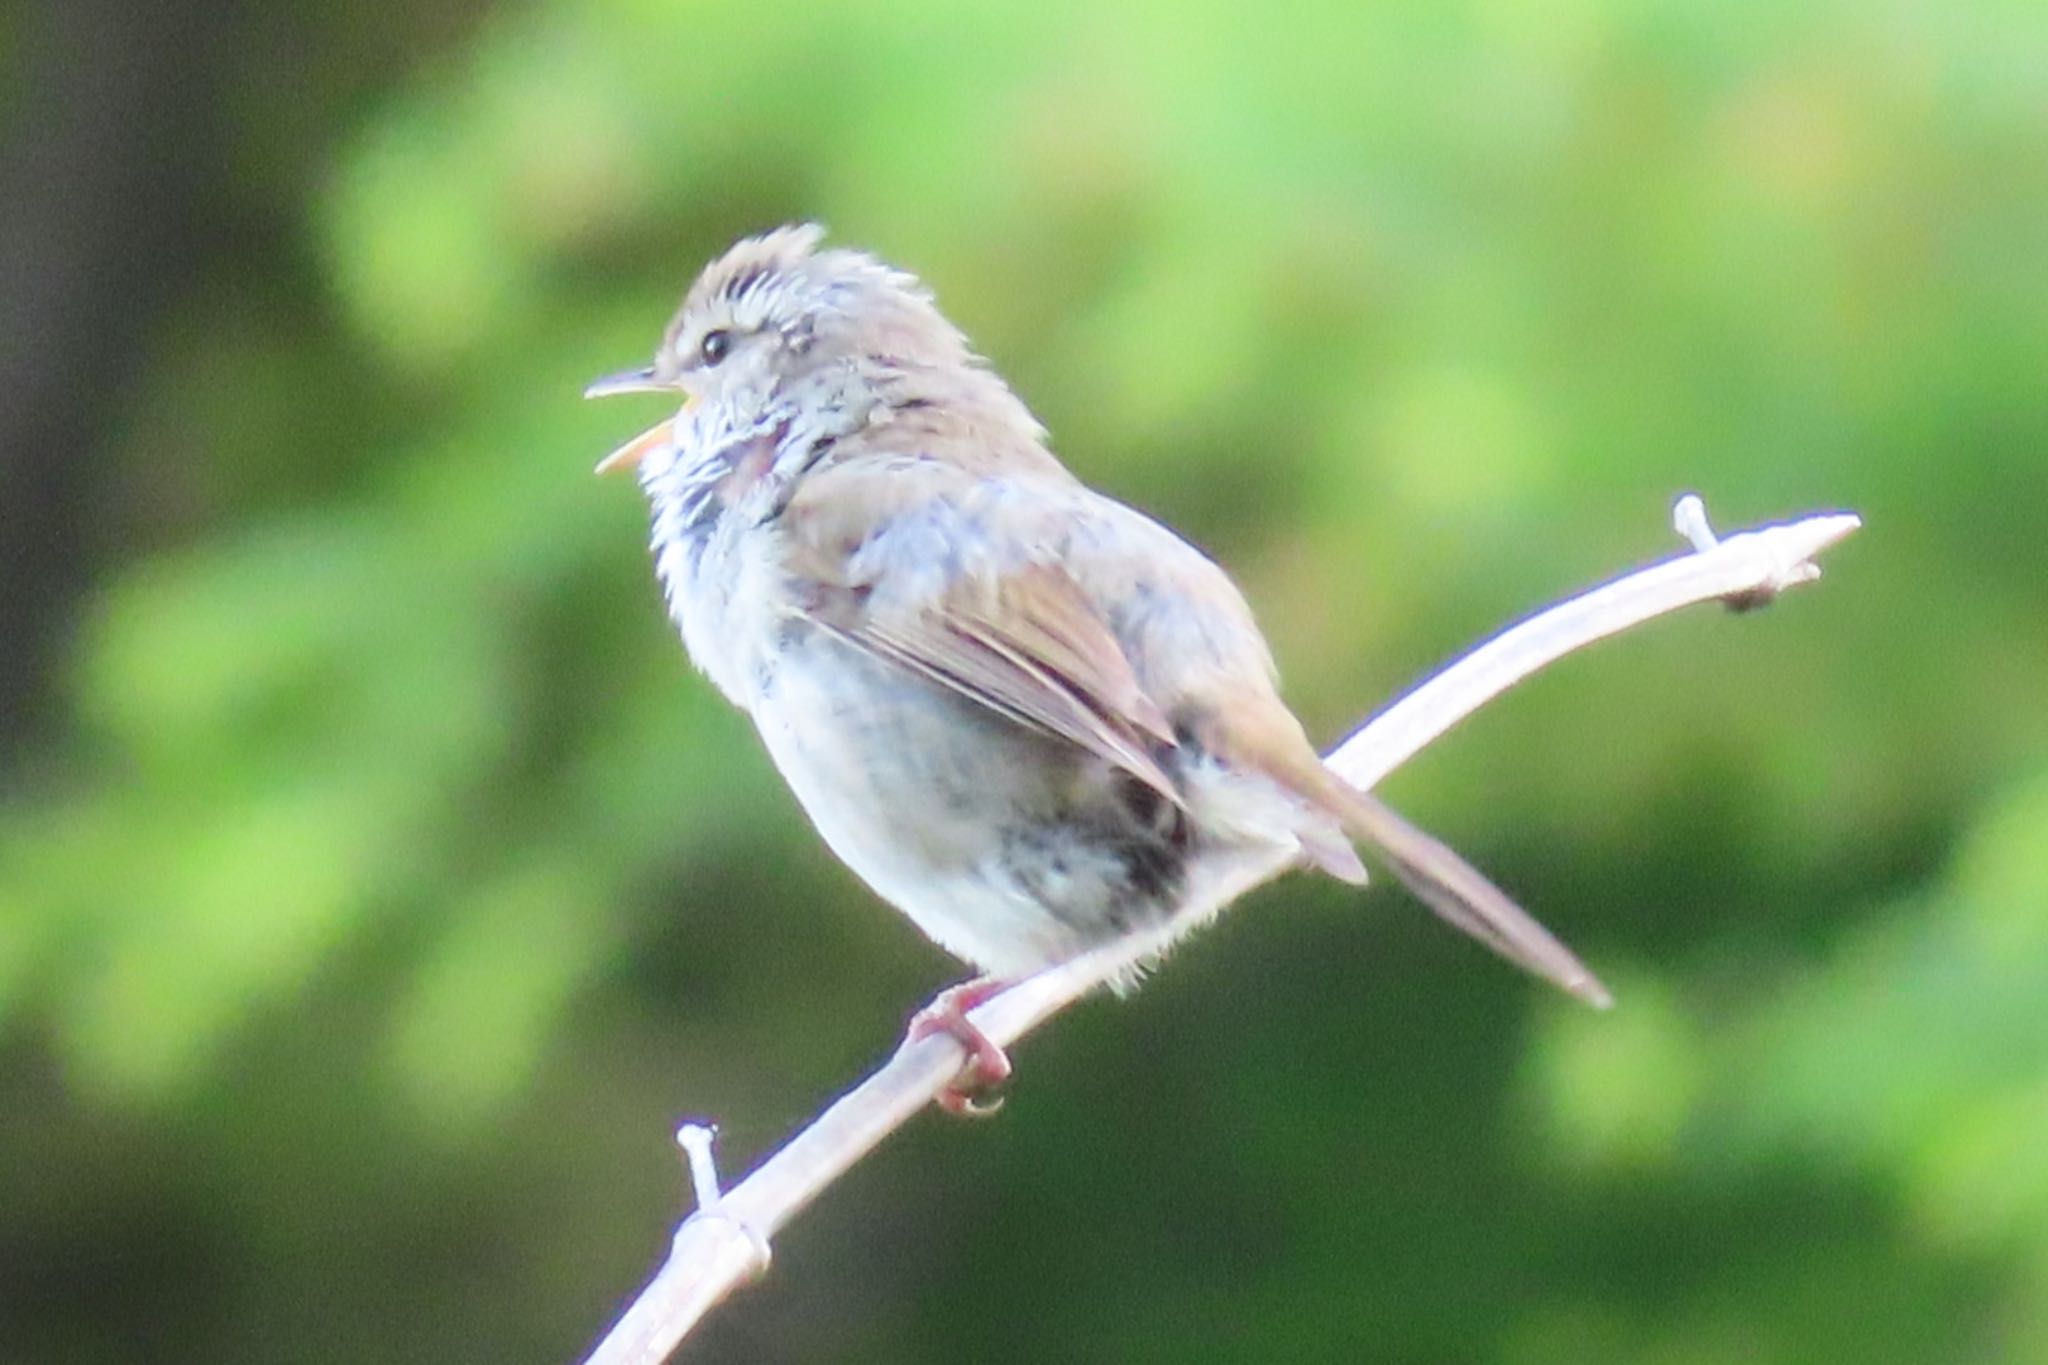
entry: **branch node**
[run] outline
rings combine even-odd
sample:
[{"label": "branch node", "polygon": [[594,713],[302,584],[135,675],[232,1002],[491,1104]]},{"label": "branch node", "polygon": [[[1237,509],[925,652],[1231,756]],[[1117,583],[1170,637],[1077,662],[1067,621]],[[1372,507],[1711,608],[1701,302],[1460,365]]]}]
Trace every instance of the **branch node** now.
[{"label": "branch node", "polygon": [[675,1246],[682,1249],[686,1238],[694,1234],[718,1235],[712,1224],[723,1224],[730,1228],[752,1249],[753,1276],[758,1277],[768,1269],[772,1256],[768,1239],[742,1218],[727,1212],[718,1174],[714,1149],[718,1131],[716,1124],[693,1122],[684,1123],[677,1131],[676,1140],[684,1152],[697,1208],[678,1228],[674,1240]]},{"label": "branch node", "polygon": [[772,1264],[772,1249],[767,1238],[745,1220],[727,1213],[720,1207],[712,1206],[699,1209],[684,1219],[677,1229],[672,1242],[672,1259],[688,1262],[688,1245],[698,1237],[726,1245],[736,1242],[744,1245],[750,1253],[749,1264],[738,1283],[762,1278]]},{"label": "branch node", "polygon": [[[1672,521],[1674,529],[1699,554],[1747,542],[1759,553],[1770,558],[1759,570],[1755,585],[1724,595],[1721,600],[1730,611],[1743,612],[1763,607],[1789,588],[1817,580],[1821,575],[1820,567],[1807,555],[1794,555],[1782,539],[1766,540],[1761,532],[1746,532],[1723,541],[1712,528],[1702,498],[1696,493],[1685,493],[1674,502]],[[1852,515],[1814,520],[1830,523],[1829,529],[1836,532],[1824,543],[1829,543],[1861,524],[1859,519]],[[1843,523],[1837,531],[1831,524]]]}]

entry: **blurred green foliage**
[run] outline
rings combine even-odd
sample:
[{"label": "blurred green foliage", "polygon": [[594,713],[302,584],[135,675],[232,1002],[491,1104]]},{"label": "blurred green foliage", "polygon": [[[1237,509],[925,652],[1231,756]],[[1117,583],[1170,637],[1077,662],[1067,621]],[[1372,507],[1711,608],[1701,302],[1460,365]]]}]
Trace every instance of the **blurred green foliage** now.
[{"label": "blurred green foliage", "polygon": [[1701,611],[1571,661],[1476,719],[1392,783],[1393,795],[1516,888],[1619,989],[1613,1015],[1580,1014],[1442,934],[1398,897],[1299,882],[1258,894],[1127,1004],[1087,1006],[1026,1047],[1015,1103],[988,1129],[921,1125],[856,1173],[783,1243],[774,1279],[717,1323],[699,1359],[2037,1362],[2048,1355],[2048,394],[2048,11],[2034,5],[1408,0],[1382,5],[539,2],[507,4],[312,123],[274,70],[233,91],[239,193],[284,204],[297,247],[192,296],[153,340],[148,377],[118,412],[116,566],[86,604],[64,679],[67,731],[7,775],[0,827],[0,1315],[10,1360],[568,1359],[647,1269],[682,1195],[666,1132],[678,1115],[715,1114],[743,1163],[886,1051],[902,1015],[955,970],[831,863],[738,720],[687,672],[647,572],[640,501],[587,466],[654,413],[581,405],[581,381],[646,355],[688,274],[736,234],[803,217],[916,270],[1047,421],[1071,465],[1211,545],[1259,606],[1301,710],[1327,736],[1499,623],[1670,547],[1668,500],[1695,487],[1728,524],[1845,505],[1869,519],[1817,586],[1752,619]]}]

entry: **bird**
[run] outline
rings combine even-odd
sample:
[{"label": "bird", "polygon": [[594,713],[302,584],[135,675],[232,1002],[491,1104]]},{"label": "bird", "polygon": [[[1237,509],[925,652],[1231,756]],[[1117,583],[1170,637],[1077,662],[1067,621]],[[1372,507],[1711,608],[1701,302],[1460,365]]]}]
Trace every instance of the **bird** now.
[{"label": "bird", "polygon": [[1021,977],[1123,939],[1146,944],[1144,958],[1111,983],[1123,989],[1202,917],[1182,912],[1182,893],[1201,860],[1275,851],[1348,883],[1365,882],[1362,843],[1435,914],[1513,963],[1602,1008],[1611,996],[1568,947],[1452,850],[1328,768],[1280,693],[1274,660],[1244,597],[1220,565],[1158,520],[1085,484],[1052,453],[1044,427],[912,275],[860,250],[825,246],[821,227],[802,223],[740,239],[694,278],[648,364],[592,382],[586,397],[652,392],[680,397],[679,409],[604,458],[598,471],[634,470],[650,505],[653,570],[691,661],[756,727],[768,754],[826,845],[871,889],[979,975],[941,994],[911,1022],[912,1037],[949,1032],[968,1053],[960,1079],[939,1098],[953,1112],[982,1113],[981,1095],[1009,1074],[1009,1058],[966,1019],[967,1010]]}]

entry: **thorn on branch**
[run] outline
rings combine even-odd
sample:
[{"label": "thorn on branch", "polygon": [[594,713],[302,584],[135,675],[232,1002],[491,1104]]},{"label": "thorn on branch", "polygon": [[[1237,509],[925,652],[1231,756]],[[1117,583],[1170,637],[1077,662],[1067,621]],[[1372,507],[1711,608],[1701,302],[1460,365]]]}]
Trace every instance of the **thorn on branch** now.
[{"label": "thorn on branch", "polygon": [[722,1197],[714,1150],[718,1130],[716,1125],[691,1122],[682,1125],[675,1136],[684,1153],[698,1211],[708,1211],[716,1209]]}]

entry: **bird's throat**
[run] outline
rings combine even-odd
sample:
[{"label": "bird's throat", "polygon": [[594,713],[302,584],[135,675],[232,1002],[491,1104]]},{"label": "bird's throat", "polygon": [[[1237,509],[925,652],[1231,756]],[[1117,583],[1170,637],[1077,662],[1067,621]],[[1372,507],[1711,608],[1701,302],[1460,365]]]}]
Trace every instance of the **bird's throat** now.
[{"label": "bird's throat", "polygon": [[755,434],[721,456],[720,463],[725,469],[714,484],[713,495],[726,508],[734,507],[745,501],[775,470],[783,443],[787,440],[791,423],[786,419],[774,427]]}]

